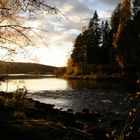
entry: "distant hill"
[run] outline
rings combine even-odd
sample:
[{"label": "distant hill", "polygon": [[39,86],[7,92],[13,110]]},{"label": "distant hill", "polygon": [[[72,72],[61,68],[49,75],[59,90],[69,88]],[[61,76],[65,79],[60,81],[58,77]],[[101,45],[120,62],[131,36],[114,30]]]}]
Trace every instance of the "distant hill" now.
[{"label": "distant hill", "polygon": [[54,71],[58,70],[57,69],[57,67],[50,66],[34,63],[30,63],[14,62],[2,62],[1,60],[0,65],[0,74],[18,74],[20,73],[29,74],[33,73],[31,74],[54,74]]}]

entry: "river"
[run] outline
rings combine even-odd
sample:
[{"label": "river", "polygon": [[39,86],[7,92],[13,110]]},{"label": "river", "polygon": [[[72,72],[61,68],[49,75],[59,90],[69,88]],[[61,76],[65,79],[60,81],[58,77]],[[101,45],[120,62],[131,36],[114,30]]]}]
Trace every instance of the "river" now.
[{"label": "river", "polygon": [[[135,98],[136,96],[136,95],[135,91],[128,90],[131,89],[130,85],[122,83],[109,82],[97,82],[93,81],[77,80],[66,80],[64,79],[47,77],[43,78],[32,78],[34,79],[28,78],[20,79],[20,77],[17,79],[11,79],[1,85],[1,90],[11,92],[9,91],[14,91],[19,88],[19,89],[25,87],[28,91],[27,97],[32,98],[46,104],[54,104],[56,109],[57,108],[64,110],[71,109],[75,111],[75,112],[79,112],[83,110],[84,109],[91,109],[96,108],[103,111],[108,109],[112,111],[119,112],[129,111],[133,108],[138,104],[140,104],[140,102],[139,98]],[[135,99],[134,101],[133,99],[134,97]]]}]

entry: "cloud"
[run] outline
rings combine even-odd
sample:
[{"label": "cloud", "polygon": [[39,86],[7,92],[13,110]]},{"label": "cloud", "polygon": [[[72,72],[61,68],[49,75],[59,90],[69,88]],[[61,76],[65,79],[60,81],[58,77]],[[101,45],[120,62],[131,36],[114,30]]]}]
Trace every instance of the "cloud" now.
[{"label": "cloud", "polygon": [[105,4],[110,5],[114,5],[112,6],[116,5],[122,1],[120,0],[101,0],[103,1],[99,0],[97,1],[102,2]]},{"label": "cloud", "polygon": [[[112,10],[114,9],[121,0],[58,0],[47,0],[47,3],[53,6],[55,6],[61,11],[63,15],[53,15],[36,16],[35,18],[27,22],[26,24],[36,28],[36,32],[42,37],[45,42],[47,42],[48,46],[54,48],[59,48],[63,50],[64,52],[68,53],[68,50],[71,50],[74,40],[76,37],[76,35],[80,33],[83,27],[87,26],[90,19],[93,15],[94,11],[97,10],[99,17],[103,19],[109,18],[111,15]],[[39,46],[44,45],[39,41],[36,39],[38,38],[31,36],[35,40],[33,41],[39,42]]]},{"label": "cloud", "polygon": [[[57,16],[53,15],[49,15],[46,17],[36,17],[36,21],[38,21],[34,23],[39,23],[38,26],[39,24],[38,28],[41,30],[48,31],[45,33],[50,32],[62,32],[72,30],[77,30],[77,33],[81,31],[82,27],[87,26],[88,23],[90,18],[92,17],[95,10],[97,10],[98,13],[100,18],[109,18],[111,14],[110,6],[108,5],[114,5],[118,3],[117,0],[108,0],[69,0],[47,0],[48,3],[55,6],[56,4],[57,6],[57,7],[64,15],[64,16],[60,18],[59,16],[57,19]],[[100,3],[101,5],[101,6],[99,5]],[[61,19],[59,21],[59,18]]]},{"label": "cloud", "polygon": [[102,17],[102,19],[107,19],[108,17],[108,20],[111,15],[111,12],[109,11],[99,11],[98,13],[99,17]]}]

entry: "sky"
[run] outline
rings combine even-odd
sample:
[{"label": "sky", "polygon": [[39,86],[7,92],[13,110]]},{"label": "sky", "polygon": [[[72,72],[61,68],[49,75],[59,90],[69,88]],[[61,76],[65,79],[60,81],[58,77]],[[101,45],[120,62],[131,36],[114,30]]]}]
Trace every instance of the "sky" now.
[{"label": "sky", "polygon": [[[34,30],[41,38],[41,39],[36,35],[30,32],[30,36],[35,43],[36,43],[38,47],[34,48],[30,47],[25,50],[29,50],[28,56],[37,57],[38,59],[38,63],[55,66],[66,66],[67,62],[72,50],[74,41],[77,35],[81,32],[83,27],[87,26],[90,19],[93,15],[95,10],[97,10],[100,19],[108,19],[111,15],[112,12],[117,5],[121,0],[46,0],[48,4],[57,8],[62,12],[56,15],[47,15],[43,14],[34,16],[34,17],[27,20],[25,24],[27,26],[34,28]],[[25,62],[30,61],[34,61],[30,58],[24,56],[26,55],[21,55],[13,58],[16,61],[21,61]]]}]

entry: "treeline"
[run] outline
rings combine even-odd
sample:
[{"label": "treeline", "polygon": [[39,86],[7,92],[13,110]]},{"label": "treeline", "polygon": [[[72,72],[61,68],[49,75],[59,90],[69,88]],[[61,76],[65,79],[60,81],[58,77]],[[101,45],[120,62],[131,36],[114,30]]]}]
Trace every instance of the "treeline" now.
[{"label": "treeline", "polygon": [[14,62],[10,62],[0,61],[0,74],[54,74],[55,72],[58,68],[56,67],[44,65],[35,63],[30,63]]},{"label": "treeline", "polygon": [[108,20],[104,21],[100,21],[97,11],[95,11],[93,16],[90,20],[87,27],[83,28],[83,31],[76,38],[74,44],[72,53],[70,59],[68,60],[67,71],[67,75],[83,75],[99,73],[105,73],[109,74],[116,73],[120,73],[122,77],[139,78],[140,76],[140,26],[139,28],[140,22],[140,2],[137,0],[133,0],[132,5],[130,0],[123,0],[121,4],[120,2],[113,12],[111,17],[109,21]]}]

